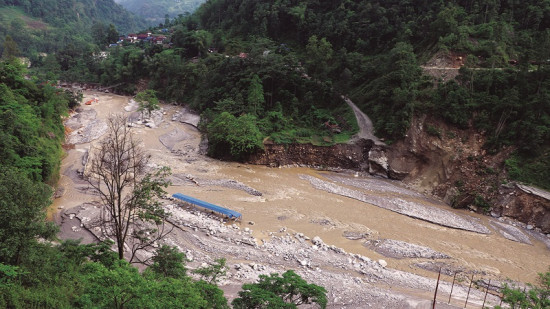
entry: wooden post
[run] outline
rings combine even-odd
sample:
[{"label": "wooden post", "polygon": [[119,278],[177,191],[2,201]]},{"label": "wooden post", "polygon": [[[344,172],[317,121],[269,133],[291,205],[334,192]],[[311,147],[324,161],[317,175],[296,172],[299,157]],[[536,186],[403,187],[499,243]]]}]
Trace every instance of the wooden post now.
[{"label": "wooden post", "polygon": [[451,291],[450,292],[448,304],[450,304],[451,300],[452,293],[454,286],[454,284],[456,277],[457,272],[455,272],[452,283]]},{"label": "wooden post", "polygon": [[491,281],[491,280],[490,278],[488,284],[486,288],[486,292],[485,294],[483,303],[482,308],[483,309],[485,304],[486,300],[490,285]]},{"label": "wooden post", "polygon": [[440,267],[437,281],[436,286],[436,288],[434,294],[433,306],[432,309],[435,309],[437,293],[439,283],[440,279],[441,271],[441,267]]},{"label": "wooden post", "polygon": [[464,308],[468,307],[467,306],[468,301],[471,288],[473,280],[474,274],[472,274],[472,275],[468,291],[467,296],[465,303],[465,304]]}]

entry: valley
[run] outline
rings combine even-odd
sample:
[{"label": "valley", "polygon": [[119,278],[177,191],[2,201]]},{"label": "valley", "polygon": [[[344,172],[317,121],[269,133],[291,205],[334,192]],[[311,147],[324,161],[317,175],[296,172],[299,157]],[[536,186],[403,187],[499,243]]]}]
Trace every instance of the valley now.
[{"label": "valley", "polygon": [[[227,257],[230,271],[220,284],[229,299],[235,296],[241,284],[254,281],[258,275],[294,269],[307,280],[326,287],[330,308],[358,308],[386,306],[392,308],[427,308],[432,298],[439,267],[443,271],[438,300],[445,309],[454,273],[458,272],[461,287],[454,287],[451,305],[463,307],[469,278],[491,280],[496,287],[507,279],[519,282],[535,282],[539,272],[545,272],[550,264],[550,239],[515,222],[483,216],[464,210],[455,210],[438,200],[405,187],[403,183],[343,170],[321,170],[297,166],[271,167],[214,160],[205,156],[200,134],[195,127],[199,117],[180,106],[165,105],[153,117],[150,127],[137,123],[139,115],[129,97],[97,92],[85,92],[85,101],[96,97],[99,102],[83,107],[64,124],[73,130],[66,140],[71,144],[62,165],[59,195],[51,209],[52,216],[62,225],[61,238],[83,238],[91,241],[101,235],[93,225],[96,197],[86,193],[87,185],[79,175],[85,170],[87,153],[101,136],[105,117],[113,113],[123,113],[135,122],[134,131],[152,157],[153,166],[169,166],[172,170],[170,194],[178,192],[238,211],[244,215],[241,222],[221,222],[219,217],[188,207],[181,208],[176,201],[167,198],[163,203],[173,214],[171,220],[177,227],[165,243],[176,246],[193,260],[187,266],[192,269],[221,257]],[[470,308],[480,308],[485,289],[481,288],[469,296]],[[454,219],[448,224],[430,217],[437,213]],[[489,295],[489,306],[498,305],[499,298]],[[467,228],[452,228],[460,219]]]}]

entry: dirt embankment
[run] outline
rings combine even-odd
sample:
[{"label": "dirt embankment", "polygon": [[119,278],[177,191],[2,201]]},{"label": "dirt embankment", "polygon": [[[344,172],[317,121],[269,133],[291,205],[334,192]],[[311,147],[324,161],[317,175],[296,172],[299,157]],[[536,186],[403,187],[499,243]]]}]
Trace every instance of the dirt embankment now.
[{"label": "dirt embankment", "polygon": [[310,144],[291,144],[287,145],[275,144],[264,144],[264,151],[256,153],[249,158],[249,162],[255,164],[274,166],[299,165],[304,166],[329,167],[337,167],[345,169],[364,170],[368,170],[368,154],[372,146],[372,141],[362,140],[355,144],[338,144],[330,147],[322,146],[317,146]]}]

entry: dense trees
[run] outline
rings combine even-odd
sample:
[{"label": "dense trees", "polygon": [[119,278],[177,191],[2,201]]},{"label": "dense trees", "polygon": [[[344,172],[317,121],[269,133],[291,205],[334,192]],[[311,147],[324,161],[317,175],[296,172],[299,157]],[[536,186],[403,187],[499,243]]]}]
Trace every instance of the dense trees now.
[{"label": "dense trees", "polygon": [[[109,43],[114,43],[118,39],[117,32],[126,33],[145,27],[145,22],[128,12],[112,1],[78,0],[59,1],[55,0],[36,0],[18,1],[6,0],[4,5],[0,6],[0,50],[2,50],[4,43],[3,37],[10,35],[20,48],[21,54],[31,58],[33,64],[38,64],[44,56],[42,53],[51,53],[61,50],[69,43],[78,46],[86,46],[91,42],[100,43],[103,48]],[[98,26],[102,26],[101,39],[98,38]]]},{"label": "dense trees", "polygon": [[257,126],[257,121],[255,116],[248,114],[236,117],[226,112],[222,112],[208,125],[209,139],[209,151],[211,155],[219,157],[226,157],[229,153],[233,158],[240,159],[245,158],[246,155],[263,148],[262,141],[262,136]]},{"label": "dense trees", "polygon": [[22,258],[36,241],[36,237],[42,237],[50,240],[55,234],[56,230],[53,224],[45,222],[45,208],[51,203],[50,198],[52,193],[50,187],[40,182],[34,182],[27,177],[19,170],[0,165],[0,263],[4,263],[14,265],[20,264]]},{"label": "dense trees", "polygon": [[248,308],[297,308],[298,305],[315,303],[321,308],[326,308],[327,302],[325,289],[314,284],[309,284],[291,269],[280,276],[279,274],[271,274],[270,276],[260,275],[258,283],[247,284],[243,285],[243,290],[239,292],[239,297],[232,301],[233,308],[243,309]]},{"label": "dense trees", "polygon": [[75,100],[74,94],[53,87],[47,84],[39,85],[23,78],[24,68],[17,60],[0,62],[0,165],[7,165],[15,167],[33,180],[51,182],[55,181],[59,166],[59,158],[61,154],[61,148],[60,143],[64,137],[64,128],[61,121],[61,116],[67,112],[68,105]]}]

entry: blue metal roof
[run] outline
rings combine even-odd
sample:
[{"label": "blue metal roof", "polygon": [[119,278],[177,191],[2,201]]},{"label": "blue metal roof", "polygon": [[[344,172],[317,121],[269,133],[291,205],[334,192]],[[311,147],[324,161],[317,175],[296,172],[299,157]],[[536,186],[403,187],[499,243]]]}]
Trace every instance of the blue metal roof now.
[{"label": "blue metal roof", "polygon": [[172,196],[183,201],[189,203],[220,213],[224,215],[226,215],[230,218],[240,218],[242,217],[241,213],[232,210],[219,206],[194,198],[180,193],[177,193]]}]

